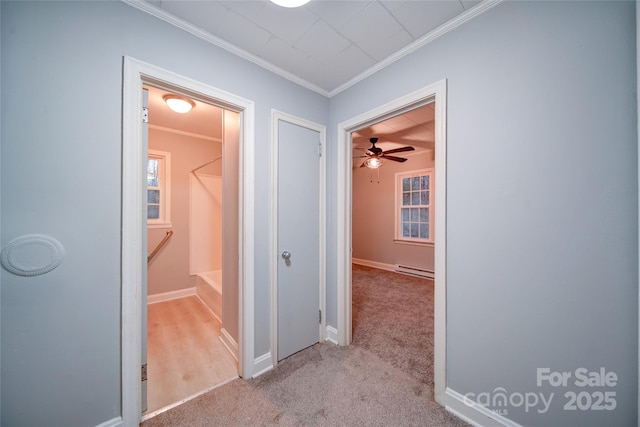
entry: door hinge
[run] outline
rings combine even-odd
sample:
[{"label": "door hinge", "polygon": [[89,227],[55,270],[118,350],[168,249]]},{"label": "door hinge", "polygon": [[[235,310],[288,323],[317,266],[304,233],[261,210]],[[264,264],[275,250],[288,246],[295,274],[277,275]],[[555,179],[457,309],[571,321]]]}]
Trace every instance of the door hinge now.
[{"label": "door hinge", "polygon": [[147,364],[143,364],[141,367],[141,380],[142,382],[147,381]]},{"label": "door hinge", "polygon": [[319,312],[319,323],[322,323],[322,313],[320,309]]},{"label": "door hinge", "polygon": [[320,142],[318,145],[318,153],[319,157],[322,157],[322,145]]},{"label": "door hinge", "polygon": [[148,107],[143,107],[142,110],[142,122],[144,123],[148,123],[149,121],[149,112]]}]

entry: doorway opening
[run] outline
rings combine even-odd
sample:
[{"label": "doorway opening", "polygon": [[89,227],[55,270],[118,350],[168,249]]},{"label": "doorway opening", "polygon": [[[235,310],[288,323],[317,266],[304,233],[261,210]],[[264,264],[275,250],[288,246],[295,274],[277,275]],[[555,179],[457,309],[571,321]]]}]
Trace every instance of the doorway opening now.
[{"label": "doorway opening", "polygon": [[352,132],[353,157],[352,176],[352,275],[351,279],[352,307],[352,343],[365,348],[398,367],[421,382],[433,386],[433,359],[427,356],[433,354],[434,227],[435,123],[435,102],[431,100],[410,110]]},{"label": "doorway opening", "polygon": [[[434,291],[434,384],[436,399],[440,400],[445,391],[446,385],[445,370],[446,330],[445,320],[446,316],[446,196],[446,81],[443,80],[376,108],[339,124],[338,141],[338,188],[346,189],[338,201],[337,240],[337,267],[338,341],[339,345],[349,345],[352,341],[352,301],[353,217],[352,219],[354,167],[352,137],[386,120],[429,105],[433,103],[434,121],[433,133],[434,137],[433,199],[435,203],[433,223],[433,260],[435,282]],[[375,178],[372,186],[378,186]],[[408,236],[411,237],[411,225]]]},{"label": "doorway opening", "polygon": [[[241,378],[253,376],[254,343],[253,316],[253,277],[254,177],[254,103],[248,100],[132,58],[125,56],[123,76],[122,231],[121,263],[122,267],[122,416],[125,425],[137,425],[141,420],[146,397],[144,393],[146,376],[143,359],[146,342],[146,312],[147,258],[149,251],[147,237],[148,215],[147,170],[149,153],[145,137],[144,112],[143,105],[144,97],[143,84],[189,98],[193,101],[215,106],[230,113],[225,115],[235,120],[235,126],[228,126],[227,130],[235,133],[234,138],[227,135],[221,139],[237,140],[234,149],[228,149],[234,144],[222,144],[223,176],[234,184],[227,182],[223,188],[223,222],[229,233],[222,236],[225,252],[233,262],[221,261],[231,267],[222,269],[222,294],[226,293],[222,306],[222,325],[236,345],[237,373]],[[181,233],[188,236],[188,230]]]},{"label": "doorway opening", "polygon": [[182,95],[144,83],[143,88],[148,93],[147,218],[147,246],[148,250],[146,299],[147,303],[146,343],[143,347],[143,362],[146,355],[147,377],[146,410],[143,419],[148,419],[186,400],[208,391],[237,377],[237,342],[227,328],[236,326],[237,311],[225,306],[237,307],[237,259],[227,256],[237,251],[237,178],[237,162],[231,163],[226,158],[236,159],[239,141],[239,118],[237,113],[206,102],[185,98],[193,107],[186,113],[175,112],[165,101]]}]

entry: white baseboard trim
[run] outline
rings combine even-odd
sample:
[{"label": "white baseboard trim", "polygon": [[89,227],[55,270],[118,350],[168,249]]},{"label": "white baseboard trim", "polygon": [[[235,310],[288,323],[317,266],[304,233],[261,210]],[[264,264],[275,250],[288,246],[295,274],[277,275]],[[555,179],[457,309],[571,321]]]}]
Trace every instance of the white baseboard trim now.
[{"label": "white baseboard trim", "polygon": [[522,427],[521,425],[505,417],[494,412],[479,404],[472,403],[463,395],[447,387],[445,391],[442,395],[436,397],[436,399],[445,409],[473,426],[482,427]]},{"label": "white baseboard trim", "polygon": [[221,335],[219,338],[223,344],[231,354],[234,358],[237,363],[238,361],[238,344],[228,332],[224,327],[221,330]]},{"label": "white baseboard trim", "polygon": [[326,329],[325,340],[330,342],[336,345],[338,345],[338,330],[332,326],[328,325],[327,324]]},{"label": "white baseboard trim", "polygon": [[123,425],[123,418],[119,416],[114,418],[113,418],[100,424],[96,425],[96,427],[119,427]]},{"label": "white baseboard trim", "polygon": [[254,359],[253,374],[252,378],[255,378],[259,376],[272,369],[273,369],[273,364],[272,359],[271,352],[268,352]]},{"label": "white baseboard trim", "polygon": [[197,293],[197,289],[196,288],[196,293],[195,295],[201,302],[207,310],[208,311],[212,314],[212,316],[222,324],[222,320],[209,306],[206,301],[203,300],[201,296]]},{"label": "white baseboard trim", "polygon": [[196,288],[194,287],[173,291],[162,293],[150,295],[147,298],[147,304],[152,304],[181,298],[189,296],[196,295]]},{"label": "white baseboard trim", "polygon": [[374,261],[367,260],[355,258],[352,258],[352,263],[379,269],[395,272],[396,268],[395,264],[390,264],[382,263]]}]

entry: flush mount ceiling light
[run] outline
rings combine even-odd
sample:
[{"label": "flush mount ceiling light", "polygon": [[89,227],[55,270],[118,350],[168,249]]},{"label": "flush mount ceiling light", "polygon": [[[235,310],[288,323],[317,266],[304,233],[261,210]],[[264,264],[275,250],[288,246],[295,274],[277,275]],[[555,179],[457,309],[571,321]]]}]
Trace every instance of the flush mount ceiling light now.
[{"label": "flush mount ceiling light", "polygon": [[277,5],[284,7],[293,8],[302,6],[310,1],[311,0],[271,0],[271,2]]},{"label": "flush mount ceiling light", "polygon": [[178,113],[188,113],[194,106],[195,108],[195,103],[191,100],[187,98],[177,95],[164,95],[163,99],[169,107],[174,111]]}]

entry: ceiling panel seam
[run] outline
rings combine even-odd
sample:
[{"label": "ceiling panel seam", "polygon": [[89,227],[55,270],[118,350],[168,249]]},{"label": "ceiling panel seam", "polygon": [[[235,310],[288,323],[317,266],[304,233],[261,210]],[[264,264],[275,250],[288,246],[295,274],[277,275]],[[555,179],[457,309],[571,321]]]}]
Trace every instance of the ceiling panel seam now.
[{"label": "ceiling panel seam", "polygon": [[[420,48],[439,37],[503,2],[505,0],[484,0],[434,29],[410,44],[383,59],[347,81],[331,90],[326,90],[268,61],[198,27],[145,1],[135,0],[120,0],[126,4],[151,15],[192,34],[231,53],[270,71],[296,84],[326,97],[331,98]],[[413,38],[411,34],[398,20],[393,13],[383,6],[399,26]],[[351,43],[350,47],[355,47],[362,50],[359,45],[349,38],[347,38]],[[368,52],[362,51],[368,57],[372,57]],[[273,37],[279,38],[276,34],[271,33]],[[371,4],[364,8],[369,8]]]}]

